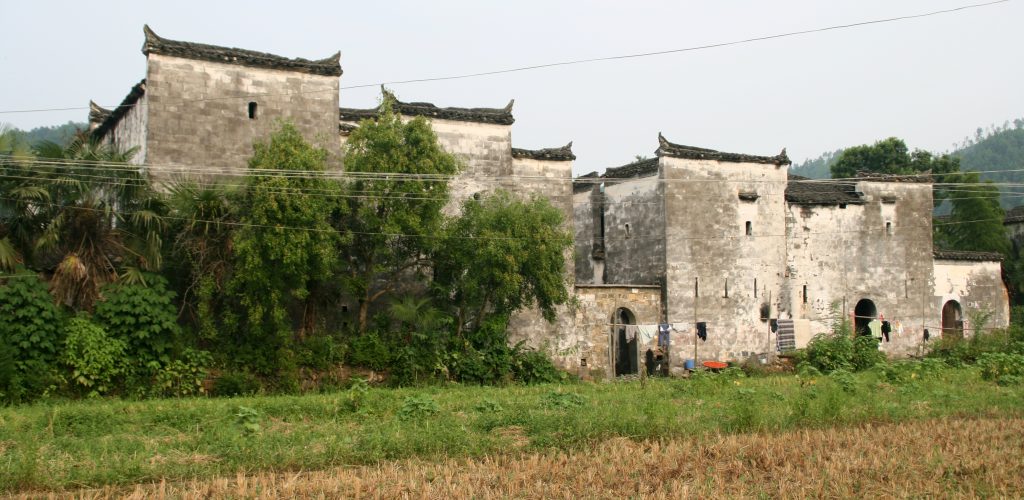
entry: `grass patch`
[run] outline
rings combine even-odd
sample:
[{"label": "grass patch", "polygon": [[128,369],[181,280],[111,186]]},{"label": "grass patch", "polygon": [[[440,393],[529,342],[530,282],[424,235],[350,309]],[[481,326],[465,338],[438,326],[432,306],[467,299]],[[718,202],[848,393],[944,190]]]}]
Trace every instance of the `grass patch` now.
[{"label": "grass patch", "polygon": [[619,437],[634,441],[693,438],[722,434],[776,433],[796,429],[815,429],[954,416],[1020,416],[1024,403],[1022,385],[1001,385],[981,379],[977,368],[946,368],[940,363],[929,365],[896,363],[860,373],[813,377],[775,376],[756,378],[733,376],[701,376],[688,380],[651,379],[643,386],[638,382],[495,388],[458,386],[411,389],[369,389],[360,392],[358,405],[348,391],[321,395],[158,400],[136,402],[105,400],[42,404],[0,409],[0,492],[61,489],[220,477],[239,473],[306,471],[407,459],[469,459],[498,454],[573,451]]}]

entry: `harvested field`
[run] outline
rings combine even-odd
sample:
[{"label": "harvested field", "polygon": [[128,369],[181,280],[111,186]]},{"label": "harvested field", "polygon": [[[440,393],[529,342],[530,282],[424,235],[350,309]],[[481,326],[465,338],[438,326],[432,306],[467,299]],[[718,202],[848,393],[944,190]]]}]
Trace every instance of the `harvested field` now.
[{"label": "harvested field", "polygon": [[946,418],[893,424],[865,425],[771,433],[716,435],[701,438],[637,441],[621,438],[607,440],[589,450],[484,456],[480,458],[434,462],[419,460],[391,461],[379,465],[282,474],[264,473],[201,481],[116,487],[66,493],[80,498],[221,497],[345,497],[388,498],[613,497],[688,498],[698,496],[756,497],[886,497],[978,496],[1019,497],[1024,494],[1024,418]]}]

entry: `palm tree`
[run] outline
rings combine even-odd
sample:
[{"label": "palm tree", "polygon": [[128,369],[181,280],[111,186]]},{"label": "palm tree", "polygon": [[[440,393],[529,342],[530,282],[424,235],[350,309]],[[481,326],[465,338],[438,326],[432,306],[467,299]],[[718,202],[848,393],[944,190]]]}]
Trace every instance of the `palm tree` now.
[{"label": "palm tree", "polygon": [[141,276],[138,270],[158,270],[162,262],[163,204],[158,194],[153,191],[138,168],[129,164],[138,148],[122,152],[112,146],[95,141],[83,133],[77,137],[66,147],[47,141],[35,146],[36,159],[32,165],[31,185],[46,190],[47,202],[38,202],[42,224],[34,249],[34,263],[45,269],[52,269],[51,290],[57,300],[73,308],[90,310],[99,297],[101,287],[117,279],[119,270],[127,277]]}]

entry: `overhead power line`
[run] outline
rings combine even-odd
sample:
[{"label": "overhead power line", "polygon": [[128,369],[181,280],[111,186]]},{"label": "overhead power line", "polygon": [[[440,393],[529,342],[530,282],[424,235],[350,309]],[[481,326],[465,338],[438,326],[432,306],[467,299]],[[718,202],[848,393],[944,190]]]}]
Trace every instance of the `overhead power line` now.
[{"label": "overhead power line", "polygon": [[[496,70],[430,77],[385,81],[345,86],[340,86],[340,90],[346,90],[381,86],[443,81],[474,78],[550,68],[666,55],[699,51],[798,36],[923,18],[975,9],[1009,2],[1012,0],[997,0],[988,2],[972,4],[921,13],[842,24],[715,43],[710,43],[687,47],[655,51],[561,61],[514,67]],[[235,96],[175,100],[175,102],[184,102],[240,98],[261,97],[273,95],[292,95],[327,92],[334,89],[279,93],[246,94]],[[74,106],[15,110],[0,110],[0,114],[28,113],[77,110],[86,110],[89,106]],[[114,108],[119,106],[106,106]]]}]

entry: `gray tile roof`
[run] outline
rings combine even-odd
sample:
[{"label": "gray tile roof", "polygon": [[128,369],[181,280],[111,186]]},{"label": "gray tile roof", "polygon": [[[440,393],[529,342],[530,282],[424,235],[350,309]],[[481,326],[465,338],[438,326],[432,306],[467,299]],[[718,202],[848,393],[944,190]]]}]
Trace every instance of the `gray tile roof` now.
[{"label": "gray tile roof", "polygon": [[1001,253],[991,252],[963,251],[935,250],[933,253],[934,258],[938,260],[974,261],[1002,261],[1003,257]]},{"label": "gray tile roof", "polygon": [[[115,127],[120,120],[133,108],[140,98],[145,94],[146,80],[144,79],[134,86],[120,104],[111,112],[97,106],[98,110],[107,111],[106,116],[92,132],[92,137],[96,139],[101,139],[111,130]],[[90,108],[90,122],[92,122],[94,115],[94,110]],[[96,117],[100,118],[101,111],[97,111]]]},{"label": "gray tile roof", "polygon": [[[389,91],[382,88],[384,96],[393,100],[393,108],[396,113],[406,116],[419,116],[457,121],[510,125],[514,123],[512,112],[514,100],[510,101],[504,108],[477,108],[439,107],[431,103],[419,102],[412,102],[408,103],[400,101]],[[339,120],[353,122],[377,116],[380,108],[361,109],[353,108],[339,108]]]},{"label": "gray tile roof", "polygon": [[549,148],[534,150],[522,149],[513,147],[511,151],[513,158],[519,158],[554,161],[571,161],[577,159],[572,150],[572,142],[562,147],[554,148]]},{"label": "gray tile roof", "polygon": [[682,145],[669,142],[663,135],[659,133],[659,147],[656,153],[660,156],[668,156],[686,159],[702,159],[728,162],[772,164],[777,166],[792,164],[784,148],[778,156],[761,156],[722,152],[710,149]]},{"label": "gray tile roof", "polygon": [[864,204],[863,199],[855,191],[854,182],[831,182],[827,180],[812,180],[805,177],[790,174],[785,193],[785,198],[788,203],[800,205],[825,205]]}]

